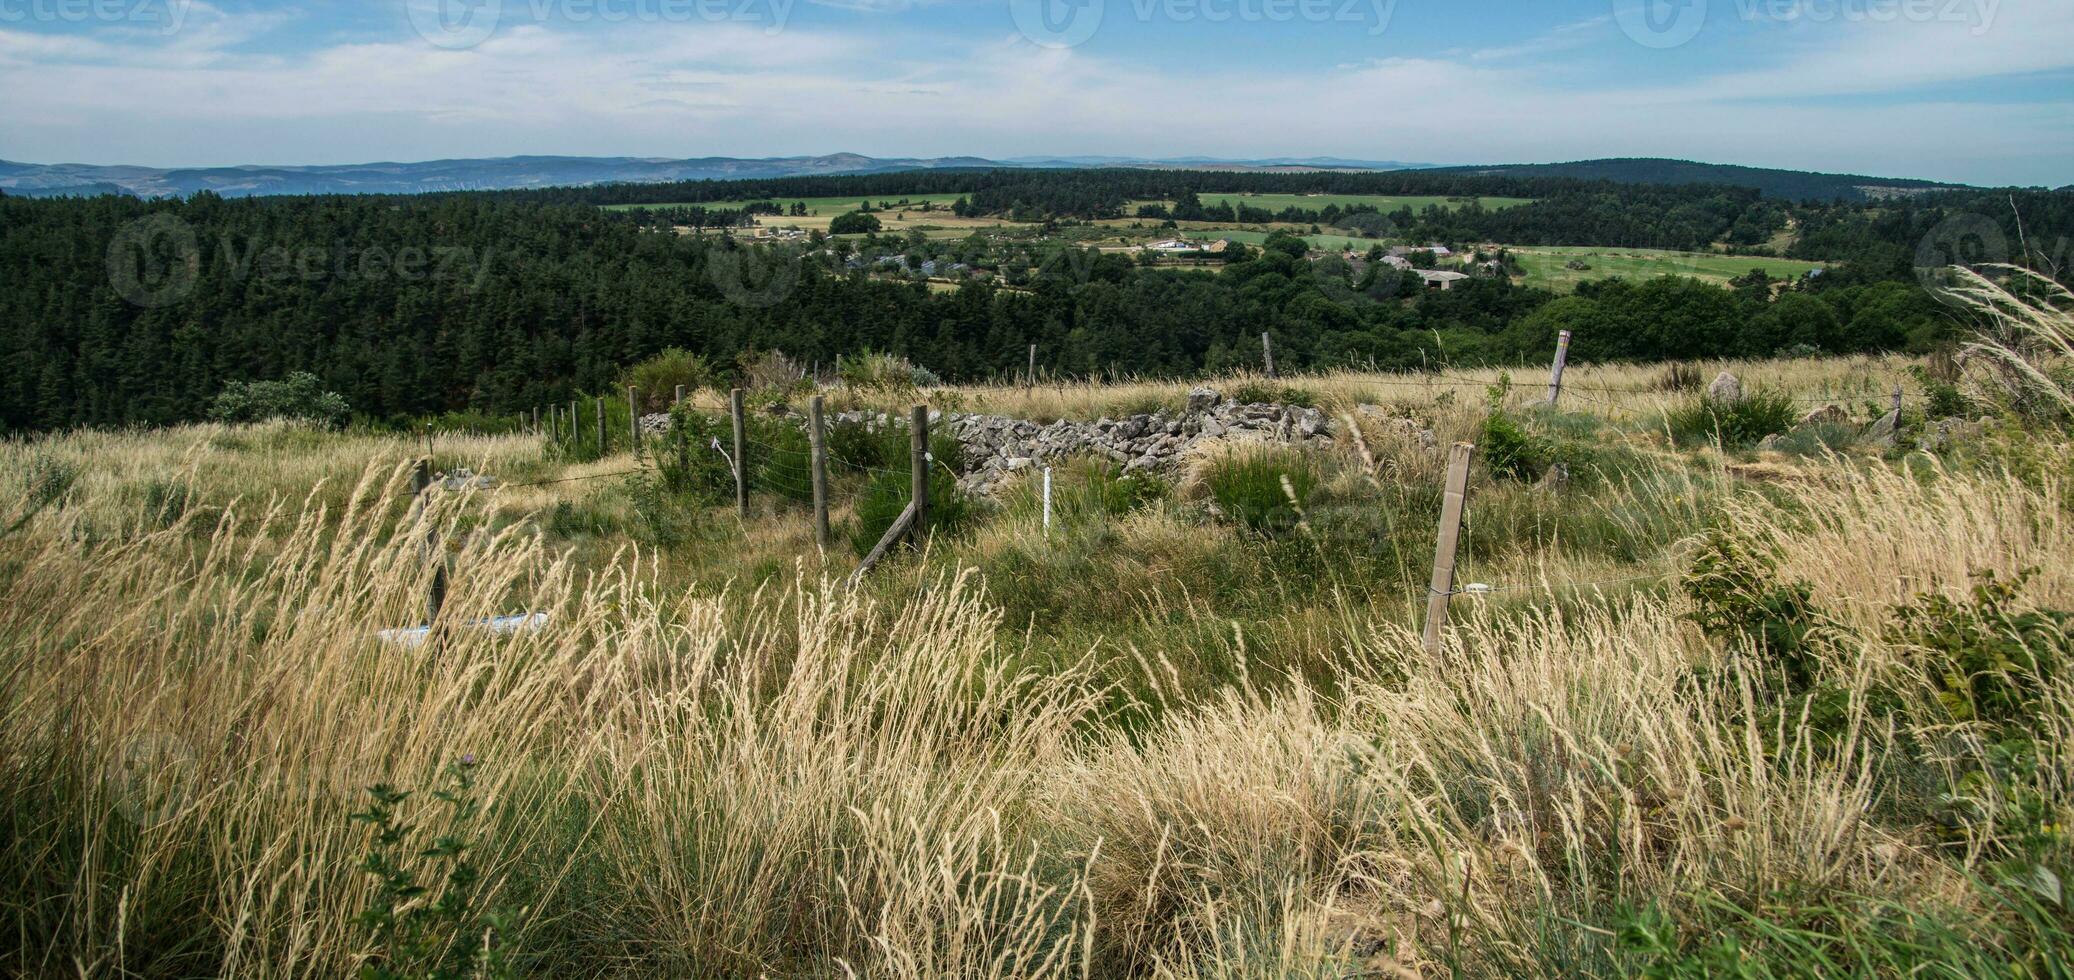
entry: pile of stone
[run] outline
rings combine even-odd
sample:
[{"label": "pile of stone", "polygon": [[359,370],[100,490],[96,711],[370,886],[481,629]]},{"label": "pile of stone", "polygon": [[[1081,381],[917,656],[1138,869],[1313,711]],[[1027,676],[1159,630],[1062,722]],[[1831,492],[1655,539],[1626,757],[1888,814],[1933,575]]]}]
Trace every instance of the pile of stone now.
[{"label": "pile of stone", "polygon": [[[1060,420],[1047,424],[995,415],[931,412],[934,430],[952,436],[962,445],[970,472],[960,480],[962,489],[981,494],[992,494],[1016,474],[1079,456],[1101,457],[1121,465],[1123,473],[1170,471],[1191,448],[1209,439],[1251,439],[1284,443],[1329,445],[1332,440],[1332,424],[1320,410],[1303,406],[1274,404],[1239,404],[1211,388],[1192,388],[1184,408],[1178,415],[1163,411],[1083,422]],[[850,412],[833,415],[834,422],[881,426],[892,422],[884,413]]]}]

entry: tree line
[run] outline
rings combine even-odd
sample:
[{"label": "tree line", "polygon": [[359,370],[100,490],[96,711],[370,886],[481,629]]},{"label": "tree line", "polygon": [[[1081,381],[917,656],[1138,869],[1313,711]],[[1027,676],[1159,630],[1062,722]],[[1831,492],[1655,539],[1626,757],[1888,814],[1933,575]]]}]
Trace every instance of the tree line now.
[{"label": "tree line", "polygon": [[[1221,273],[1141,267],[1121,257],[1061,245],[1015,275],[1015,285],[976,279],[948,293],[845,265],[817,243],[754,247],[725,232],[679,236],[638,213],[603,212],[585,195],[633,192],[630,188],[392,196],[328,196],[144,201],[120,196],[0,201],[0,425],[9,431],[192,421],[227,384],[310,372],[366,418],[386,421],[457,410],[504,415],[611,389],[625,366],[674,346],[729,364],[745,351],[781,350],[803,363],[871,350],[904,356],[955,382],[1013,375],[1035,343],[1044,368],[1063,374],[1179,375],[1258,364],[1260,332],[1272,332],[1282,369],[1367,365],[1396,369],[1545,359],[1558,328],[1578,331],[1578,358],[1637,359],[1932,348],[1957,326],[1914,278],[1920,244],[1954,221],[2003,234],[2008,248],[2049,259],[2074,225],[2070,194],[1940,195],[1873,205],[1790,206],[1802,249],[1845,261],[1819,278],[1725,289],[1679,279],[1595,284],[1568,298],[1489,277],[1430,294],[1386,266],[1307,256],[1302,240],[1284,236],[1229,256]],[[1562,214],[1577,225],[1557,237],[1581,243],[1628,228],[1731,227],[1753,207],[1783,206],[1722,189],[1639,188],[1572,195],[1511,178],[1460,186],[1468,194],[1546,195],[1543,219],[1467,207],[1420,216],[1419,238],[1467,243],[1487,236],[1539,244],[1535,223]],[[800,179],[863,199],[952,191],[978,202],[998,173],[927,173]],[[1315,175],[1063,171],[1013,176],[1043,184],[1086,178],[1090,195],[1223,178],[1239,183]],[[858,255],[902,250],[898,238],[859,242]],[[2024,235],[1994,212],[2022,216]]]}]

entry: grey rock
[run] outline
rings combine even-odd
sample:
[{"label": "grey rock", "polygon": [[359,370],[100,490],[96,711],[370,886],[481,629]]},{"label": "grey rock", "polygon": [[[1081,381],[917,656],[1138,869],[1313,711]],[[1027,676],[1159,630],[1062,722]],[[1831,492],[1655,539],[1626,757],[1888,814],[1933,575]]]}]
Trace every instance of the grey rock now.
[{"label": "grey rock", "polygon": [[1731,372],[1723,371],[1707,387],[1707,398],[1718,403],[1731,404],[1741,401],[1744,393],[1741,382]]},{"label": "grey rock", "polygon": [[1797,427],[1805,427],[1848,424],[1850,420],[1849,412],[1837,405],[1829,404],[1810,411],[1797,423]]},{"label": "grey rock", "polygon": [[1188,412],[1192,414],[1208,412],[1222,401],[1223,396],[1214,389],[1206,387],[1195,387],[1188,392],[1186,404]]}]

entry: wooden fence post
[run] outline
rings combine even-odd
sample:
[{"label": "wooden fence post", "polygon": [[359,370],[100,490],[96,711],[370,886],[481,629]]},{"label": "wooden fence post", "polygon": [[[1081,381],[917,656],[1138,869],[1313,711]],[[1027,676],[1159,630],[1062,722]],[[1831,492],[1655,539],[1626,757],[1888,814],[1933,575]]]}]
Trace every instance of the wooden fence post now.
[{"label": "wooden fence post", "polygon": [[1269,333],[1264,331],[1261,335],[1266,375],[1270,380],[1278,377],[1273,357]]},{"label": "wooden fence post", "polygon": [[812,493],[814,513],[814,529],[818,546],[825,554],[830,542],[827,488],[827,453],[824,424],[824,397],[817,394],[812,397],[809,404],[809,430],[811,458]]},{"label": "wooden fence post", "polygon": [[926,405],[913,406],[911,421],[911,495],[915,509],[914,531],[918,536],[927,529],[930,509],[929,494],[929,411]]},{"label": "wooden fence post", "polygon": [[1475,446],[1458,442],[1451,448],[1441,517],[1423,632],[1423,647],[1429,654],[1439,652],[1453,586],[1460,527],[1465,504],[1470,464]]},{"label": "wooden fence post", "polygon": [[1891,411],[1895,417],[1897,430],[1903,403],[1903,389],[1900,383],[1896,382],[1891,399]]},{"label": "wooden fence post", "polygon": [[746,518],[749,513],[749,496],[746,469],[746,436],[745,395],[743,389],[733,388],[730,394],[730,403],[736,484],[736,501],[740,516]]},{"label": "wooden fence post", "polygon": [[1558,342],[1554,358],[1548,397],[1548,404],[1552,406],[1556,405],[1560,395],[1563,376],[1572,335],[1570,331],[1564,330],[1559,333]]},{"label": "wooden fence post", "polygon": [[445,602],[447,591],[447,574],[444,555],[440,550],[437,532],[426,512],[429,505],[427,497],[431,485],[432,461],[428,457],[419,459],[413,473],[413,485],[419,517],[426,522],[421,549],[421,558],[434,566],[433,576],[428,588],[426,602],[427,644],[436,643],[439,616]]},{"label": "wooden fence post", "polygon": [[607,454],[606,400],[602,397],[596,397],[594,406],[595,414],[595,424],[598,453],[600,459],[604,458]]},{"label": "wooden fence post", "polygon": [[630,444],[633,455],[638,461],[642,452],[641,414],[639,413],[637,401],[638,388],[631,386],[628,389],[628,401],[630,412]]},{"label": "wooden fence post", "polygon": [[532,425],[531,430],[532,434],[536,436],[542,435],[540,409],[538,405],[532,408],[531,421]]},{"label": "wooden fence post", "polygon": [[1033,392],[1035,379],[1035,365],[1037,350],[1037,344],[1030,344],[1028,354],[1028,366],[1026,372],[1026,379],[1025,392],[1027,397]]},{"label": "wooden fence post", "polygon": [[573,398],[568,405],[568,449],[574,451],[580,448],[580,431],[577,427],[577,414],[579,402]]},{"label": "wooden fence post", "polygon": [[681,405],[684,400],[686,385],[679,384],[675,386],[672,406]]}]

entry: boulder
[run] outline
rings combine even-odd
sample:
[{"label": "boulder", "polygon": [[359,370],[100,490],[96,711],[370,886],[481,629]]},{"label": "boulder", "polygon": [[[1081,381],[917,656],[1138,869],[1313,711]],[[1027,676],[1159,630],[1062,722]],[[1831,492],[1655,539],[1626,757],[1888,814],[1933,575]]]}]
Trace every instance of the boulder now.
[{"label": "boulder", "polygon": [[1729,372],[1723,371],[1708,385],[1707,394],[1708,399],[1717,403],[1732,404],[1740,401],[1743,397],[1743,387],[1738,378]]},{"label": "boulder", "polygon": [[1850,422],[1849,413],[1841,407],[1833,404],[1828,404],[1812,410],[1805,414],[1796,426],[1802,428],[1827,425],[1844,425]]},{"label": "boulder", "polygon": [[1187,411],[1192,414],[1209,412],[1222,402],[1223,396],[1216,390],[1206,387],[1195,387],[1188,392],[1186,406]]},{"label": "boulder", "polygon": [[1862,435],[1865,440],[1881,447],[1893,447],[1896,443],[1900,420],[1898,412],[1889,412],[1870,425]]}]

